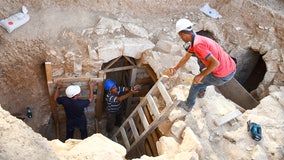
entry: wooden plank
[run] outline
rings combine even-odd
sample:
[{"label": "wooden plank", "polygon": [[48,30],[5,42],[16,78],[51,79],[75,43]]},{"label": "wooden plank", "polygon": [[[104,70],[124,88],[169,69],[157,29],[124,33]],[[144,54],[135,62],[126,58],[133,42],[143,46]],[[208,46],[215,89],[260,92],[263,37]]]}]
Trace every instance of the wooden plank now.
[{"label": "wooden plank", "polygon": [[46,75],[47,83],[53,83],[52,75],[52,71],[51,62],[45,62],[45,67]]},{"label": "wooden plank", "polygon": [[157,83],[156,81],[159,90],[162,96],[166,103],[166,106],[171,106],[173,103],[173,101],[172,101],[170,96],[167,91],[165,87],[162,83],[163,82],[158,81]]},{"label": "wooden plank", "polygon": [[231,100],[240,106],[245,109],[252,109],[256,107],[259,103],[256,99],[254,99],[252,95],[244,88],[243,87],[235,78],[232,78],[230,81],[221,86],[216,87],[218,88],[218,89],[222,94],[225,97]]},{"label": "wooden plank", "polygon": [[132,153],[135,148],[136,144],[137,146],[138,144],[143,142],[147,137],[149,135],[154,131],[157,127],[169,114],[179,102],[180,101],[175,100],[171,106],[169,106],[165,107],[161,113],[161,115],[159,119],[154,121],[154,122],[150,124],[148,129],[146,130],[141,134],[140,135],[139,139],[133,143],[132,143],[130,147],[127,151],[128,151],[126,157],[129,156],[127,155]]},{"label": "wooden plank", "polygon": [[149,126],[149,124],[145,115],[143,111],[141,105],[138,109],[138,113],[143,125],[145,130],[147,130]]},{"label": "wooden plank", "polygon": [[129,57],[125,56],[123,56],[128,62],[134,66],[136,66],[136,65]]},{"label": "wooden plank", "polygon": [[241,115],[242,113],[237,109],[234,110],[227,114],[219,118],[214,120],[215,125],[219,126],[230,121],[231,120]]},{"label": "wooden plank", "polygon": [[113,72],[126,70],[130,70],[134,68],[137,68],[137,66],[125,66],[121,67],[114,68],[108,69],[103,71],[107,73],[109,72]]},{"label": "wooden plank", "polygon": [[120,129],[120,132],[122,136],[126,149],[129,149],[130,147],[130,146],[126,133],[124,128],[122,126]]},{"label": "wooden plank", "polygon": [[149,106],[149,108],[152,114],[154,114],[155,118],[158,118],[160,114],[160,113],[156,104],[152,96],[153,95],[148,95],[146,96]]},{"label": "wooden plank", "polygon": [[59,81],[57,80],[61,80],[64,82],[62,83],[75,82],[88,82],[90,79],[90,77],[54,77],[54,82]]},{"label": "wooden plank", "polygon": [[[131,111],[132,113],[133,107],[131,107],[131,104],[133,96],[134,95],[130,95],[127,99],[127,105],[125,113],[127,116],[130,115]],[[137,68],[135,68],[131,70],[130,84],[128,85],[133,86],[134,86],[136,81],[137,72]]]},{"label": "wooden plank", "polygon": [[[104,88],[103,81],[101,81],[97,83],[98,85],[96,100],[95,112],[95,116],[98,121],[102,120],[101,119],[102,112],[103,108],[103,104],[104,92]],[[105,75],[105,72],[100,71],[98,74],[98,77],[104,79]]]},{"label": "wooden plank", "polygon": [[153,69],[147,64],[142,65],[145,67],[147,72],[154,82],[158,81],[158,79],[155,72],[154,73]]},{"label": "wooden plank", "polygon": [[[156,142],[155,140],[154,142],[154,138],[153,138],[155,134],[155,132],[152,132],[151,134],[147,136],[146,142],[148,142],[147,144],[149,145],[151,152],[154,155],[158,155],[156,145],[155,146]],[[150,114],[149,107],[144,107],[144,112],[148,121],[149,122],[151,123],[160,117],[158,116],[153,118]]]},{"label": "wooden plank", "polygon": [[104,70],[107,70],[108,69],[119,60],[122,56],[121,56],[119,57],[118,57],[109,64],[107,64],[109,65],[105,67]]},{"label": "wooden plank", "polygon": [[139,137],[139,134],[133,119],[134,118],[130,118],[129,121],[130,126],[135,139],[136,141]]},{"label": "wooden plank", "polygon": [[56,128],[56,135],[58,139],[60,136],[60,130],[58,116],[56,108],[56,103],[53,98],[53,92],[54,92],[52,76],[52,69],[51,62],[45,62],[45,68],[46,74],[47,84],[49,95],[50,106],[51,110],[52,116],[53,117]]}]

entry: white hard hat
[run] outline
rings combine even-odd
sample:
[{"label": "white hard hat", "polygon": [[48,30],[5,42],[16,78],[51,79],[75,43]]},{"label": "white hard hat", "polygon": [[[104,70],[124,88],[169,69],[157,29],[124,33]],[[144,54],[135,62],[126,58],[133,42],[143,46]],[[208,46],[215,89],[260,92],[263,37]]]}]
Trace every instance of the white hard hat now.
[{"label": "white hard hat", "polygon": [[81,90],[80,86],[76,85],[71,85],[67,87],[65,91],[65,92],[67,96],[67,97],[71,98],[80,93],[81,91]]},{"label": "white hard hat", "polygon": [[176,32],[179,33],[181,31],[192,31],[192,27],[193,23],[187,19],[179,19],[176,23]]}]

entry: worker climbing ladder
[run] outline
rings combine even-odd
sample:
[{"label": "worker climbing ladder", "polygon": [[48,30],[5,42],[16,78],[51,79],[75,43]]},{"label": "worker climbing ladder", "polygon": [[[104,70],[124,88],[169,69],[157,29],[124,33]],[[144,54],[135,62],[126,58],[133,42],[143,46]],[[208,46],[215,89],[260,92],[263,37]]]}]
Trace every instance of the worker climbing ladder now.
[{"label": "worker climbing ladder", "polygon": [[[144,142],[144,141],[158,126],[169,114],[173,109],[179,102],[179,101],[169,95],[165,86],[163,82],[168,79],[165,77],[161,77],[150,90],[144,98],[140,102],[134,110],[130,115],[124,122],[120,128],[116,132],[111,139],[123,145],[127,150],[127,154],[130,154],[132,152]],[[149,122],[145,114],[145,110],[149,111],[152,117],[153,121]],[[138,127],[142,125],[142,128]]]}]

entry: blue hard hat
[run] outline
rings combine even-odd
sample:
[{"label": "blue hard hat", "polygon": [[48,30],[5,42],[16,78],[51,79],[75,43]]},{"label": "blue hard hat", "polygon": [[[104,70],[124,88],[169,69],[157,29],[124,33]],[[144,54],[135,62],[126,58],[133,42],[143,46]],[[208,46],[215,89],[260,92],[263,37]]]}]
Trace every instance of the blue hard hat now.
[{"label": "blue hard hat", "polygon": [[107,79],[104,83],[104,89],[109,91],[110,90],[114,87],[116,86],[116,82],[113,81],[109,79]]}]

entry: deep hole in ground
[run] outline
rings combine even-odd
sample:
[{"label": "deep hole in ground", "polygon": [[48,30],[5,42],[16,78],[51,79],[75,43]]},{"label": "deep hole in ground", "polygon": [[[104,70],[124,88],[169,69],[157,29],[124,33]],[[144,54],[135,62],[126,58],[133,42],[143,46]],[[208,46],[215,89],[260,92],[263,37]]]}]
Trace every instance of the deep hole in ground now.
[{"label": "deep hole in ground", "polygon": [[[154,84],[154,82],[148,74],[146,69],[142,66],[143,67],[133,66],[137,64],[134,58],[127,57],[127,59],[123,56],[103,64],[101,69],[107,71],[105,79],[110,79],[116,82],[117,86],[132,86],[135,84],[139,84],[143,87],[139,93],[132,96],[122,102],[123,114],[124,115],[123,119],[125,120],[132,112],[139,103],[140,99],[145,96]],[[85,112],[88,124],[88,134],[89,136],[97,132],[104,134],[106,134],[106,127],[107,117],[106,104],[104,99],[101,117],[99,121],[99,130],[95,130],[95,117],[94,113],[88,113],[88,111]],[[54,121],[52,117],[51,117],[48,125],[40,126],[40,134],[50,140],[55,139],[56,137],[56,129]],[[61,121],[60,126],[60,135],[59,139],[64,142],[65,140],[65,133],[66,123]],[[80,139],[80,133],[78,129],[75,129],[74,138]],[[106,95],[108,91],[104,90],[104,95]],[[132,64],[129,62],[131,60]]]},{"label": "deep hole in ground", "polygon": [[[238,63],[237,71],[235,77],[244,88],[249,92],[250,92],[257,88],[259,84],[263,79],[264,75],[266,72],[266,67],[261,55],[257,52],[253,52],[252,50],[249,50],[237,59]],[[132,81],[132,69],[116,70],[116,68],[124,67],[132,65],[129,60],[136,64],[134,57],[127,60],[124,56],[110,61],[102,65],[102,70],[107,69],[114,70],[106,74],[106,79],[111,79],[115,81],[117,85],[130,86]],[[40,133],[45,137],[51,140],[52,139],[56,138],[55,131],[54,123],[51,117],[50,122],[46,125],[40,127]],[[128,117],[139,102],[140,101],[131,102],[131,100],[127,100],[122,103],[124,110],[124,119]],[[107,115],[106,111],[104,106],[102,113],[102,119],[100,123],[100,128],[102,132],[105,132],[105,128]],[[196,33],[210,38],[216,41],[218,41],[211,32],[205,31],[202,30]],[[94,127],[93,116],[89,116],[88,120],[93,122],[88,125],[89,129],[89,134],[93,134],[95,131]],[[146,90],[150,90],[154,83],[153,81],[147,81],[150,83],[144,85]],[[62,131],[60,140],[64,141],[65,130]],[[75,130],[75,134],[74,136],[79,138],[80,136],[79,132]],[[147,92],[145,92],[138,96],[145,96]],[[147,74],[147,72],[142,70],[143,74]],[[65,126],[60,125],[63,129]],[[105,101],[103,105],[106,106]],[[149,78],[149,74],[147,77]],[[106,94],[106,92],[103,93]]]}]

